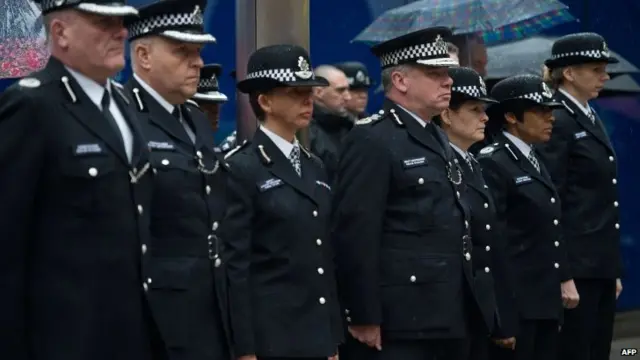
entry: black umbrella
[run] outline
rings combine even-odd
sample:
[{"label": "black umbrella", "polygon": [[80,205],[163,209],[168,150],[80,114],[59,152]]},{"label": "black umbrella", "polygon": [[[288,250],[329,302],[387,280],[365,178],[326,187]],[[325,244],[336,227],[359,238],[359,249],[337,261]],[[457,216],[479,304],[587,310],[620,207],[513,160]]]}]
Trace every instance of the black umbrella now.
[{"label": "black umbrella", "polygon": [[[544,60],[550,57],[552,45],[557,38],[536,36],[522,40],[489,47],[487,50],[488,54],[487,79],[500,79],[522,73],[541,74]],[[640,72],[638,68],[615,52],[611,51],[611,55],[619,59],[619,63],[609,65],[607,69],[610,74],[633,73]]]}]

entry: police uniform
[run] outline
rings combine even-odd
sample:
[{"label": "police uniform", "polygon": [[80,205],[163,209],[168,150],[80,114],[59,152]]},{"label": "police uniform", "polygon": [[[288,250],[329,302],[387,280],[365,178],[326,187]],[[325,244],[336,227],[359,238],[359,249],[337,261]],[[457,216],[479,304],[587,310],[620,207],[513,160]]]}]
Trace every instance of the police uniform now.
[{"label": "police uniform", "polygon": [[[505,319],[509,324],[518,324],[515,333],[507,332],[504,337],[515,336],[517,341],[515,351],[495,349],[492,359],[510,358],[521,359],[554,359],[557,343],[558,328],[562,313],[561,282],[570,280],[562,236],[561,209],[559,196],[544,165],[537,160],[537,154],[533,148],[512,134],[502,132],[494,136],[495,143],[481,150],[478,157],[486,183],[494,199],[497,216],[494,228],[497,233],[506,235],[506,248],[509,269],[513,274],[513,291],[516,299],[508,313],[518,315],[516,320]],[[491,93],[492,97],[501,102],[497,109],[502,108],[506,102],[520,101],[531,107],[544,106],[555,108],[563,105],[554,101],[550,90],[537,75],[518,75],[504,80],[495,85]],[[503,122],[500,116],[495,116],[489,122]]]},{"label": "police uniform", "polygon": [[[226,166],[213,151],[213,138],[208,120],[198,108],[188,104],[172,105],[135,73],[133,78],[126,85],[126,91],[136,106],[147,145],[151,152],[151,163],[156,174],[152,205],[149,211],[151,218],[151,243],[146,247],[147,255],[143,268],[144,283],[154,319],[170,359],[192,360],[223,359],[230,357],[221,315],[221,305],[216,292],[215,265],[218,260],[219,230],[226,206],[225,197],[225,180]],[[195,0],[168,0],[149,5],[140,9],[140,17],[128,22],[130,40],[151,36],[166,37],[174,41],[192,43],[207,43],[213,41],[211,35],[203,33],[202,13],[206,2]],[[187,22],[177,26],[169,20],[180,16]]]},{"label": "police uniform", "polygon": [[[371,117],[358,121],[345,140],[335,189],[332,234],[335,243],[339,286],[347,322],[349,326],[381,325],[382,351],[371,348],[351,338],[340,357],[351,359],[432,359],[438,356],[448,359],[466,358],[464,342],[467,337],[469,311],[476,306],[471,293],[473,281],[468,209],[460,198],[462,175],[445,135],[435,124],[426,122],[390,100],[386,100],[383,109]],[[383,69],[399,64],[420,64],[437,67],[455,66],[457,62],[449,58],[444,38],[451,34],[447,28],[429,28],[388,41],[373,48],[373,53],[380,58]]]},{"label": "police uniform", "polygon": [[[616,305],[615,291],[615,279],[622,276],[622,265],[620,255],[620,219],[618,194],[616,154],[600,118],[592,108],[580,103],[561,87],[554,95],[555,100],[564,104],[565,108],[556,111],[554,115],[556,119],[551,140],[539,149],[543,161],[548,168],[558,190],[563,207],[564,236],[567,243],[569,263],[580,298],[580,303],[577,308],[565,311],[565,320],[561,335],[563,343],[559,354],[562,359],[599,360],[609,359]],[[565,36],[557,40],[552,47],[552,58],[544,63],[551,69],[574,65],[602,62],[617,63],[618,59],[611,57],[604,39],[599,35],[592,33],[579,33]]]},{"label": "police uniform", "polygon": [[[350,61],[336,64],[335,63],[335,67],[344,72],[347,78],[349,85],[349,90],[361,90],[368,91],[373,84],[366,67],[363,63],[355,61]],[[361,119],[366,117],[369,115],[365,112],[358,114],[353,114],[357,119]]]},{"label": "police uniform", "polygon": [[[229,207],[227,212],[222,261],[229,298],[228,314],[235,358],[253,354],[260,359],[324,359],[335,354],[342,339],[342,329],[328,229],[330,210],[331,190],[325,170],[320,160],[297,143],[292,144],[262,126],[250,140],[226,155],[231,171],[228,186]],[[237,84],[240,91],[247,93],[288,86],[328,86],[326,80],[313,76],[307,52],[299,46],[275,45],[259,49],[249,59],[246,79]]]},{"label": "police uniform", "polygon": [[[494,335],[501,338],[513,331],[513,324],[508,324],[509,320],[514,318],[514,314],[509,313],[513,299],[511,294],[512,282],[506,261],[504,234],[496,231],[497,217],[495,205],[490,192],[483,178],[482,169],[473,155],[451,143],[456,158],[461,166],[465,186],[464,198],[470,207],[471,215],[471,236],[473,240],[473,262],[475,286],[475,292],[482,315],[482,321],[477,321],[473,329],[470,358],[475,360],[488,359],[489,336]],[[481,101],[487,104],[492,104],[497,102],[488,96],[486,86],[481,76],[473,69],[462,67],[450,69],[450,75],[453,80],[452,89],[452,94],[471,101]],[[502,333],[493,333],[496,323]],[[502,305],[502,309],[498,311],[498,305]]]},{"label": "police uniform", "polygon": [[[152,181],[147,149],[128,98],[111,82],[101,85],[67,66],[55,57],[51,57],[46,67],[13,85],[0,95],[0,165],[4,173],[0,182],[0,219],[2,254],[0,261],[0,286],[2,290],[0,301],[0,359],[57,360],[135,360],[152,358],[151,338],[146,317],[140,266],[144,246],[148,240],[148,218]],[[69,9],[98,15],[121,16],[137,14],[136,10],[123,2],[111,1],[41,2],[43,14]]]}]

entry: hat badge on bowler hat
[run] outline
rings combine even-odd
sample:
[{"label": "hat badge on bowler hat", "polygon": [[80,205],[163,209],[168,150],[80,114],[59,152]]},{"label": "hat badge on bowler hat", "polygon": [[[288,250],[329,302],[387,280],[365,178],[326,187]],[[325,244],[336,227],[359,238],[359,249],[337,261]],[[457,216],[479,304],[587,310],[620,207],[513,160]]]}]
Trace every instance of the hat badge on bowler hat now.
[{"label": "hat badge on bowler hat", "polygon": [[139,17],[125,22],[129,31],[129,40],[131,41],[142,37],[156,35],[182,42],[203,44],[210,43],[215,43],[216,39],[211,35],[204,32],[204,20],[203,11],[206,6],[206,0],[165,0],[152,3],[139,9]]},{"label": "hat badge on bowler hat", "polygon": [[420,30],[392,39],[376,45],[371,48],[372,53],[379,58],[383,69],[402,64],[418,64],[435,67],[449,67],[458,66],[458,62],[449,55],[445,38],[452,36],[451,29],[444,27],[434,27]]},{"label": "hat badge on bowler hat", "polygon": [[601,35],[594,33],[576,33],[563,36],[556,40],[552,47],[552,55],[550,59],[545,60],[545,65],[550,68],[556,68],[560,67],[594,62],[615,63],[620,61],[616,58],[611,56],[609,49],[605,40]]},{"label": "hat badge on bowler hat", "polygon": [[247,66],[247,74],[245,79],[238,82],[237,87],[242,92],[263,91],[278,87],[326,86],[328,86],[327,80],[321,77],[316,77],[312,70],[308,53],[305,49],[296,45],[283,44],[267,46],[256,50],[250,57]]},{"label": "hat badge on bowler hat", "polygon": [[482,77],[473,69],[466,67],[454,67],[449,70],[449,74],[453,81],[452,87],[451,89],[452,93],[456,93],[469,98],[479,100],[488,103],[496,103],[497,101],[488,96],[487,87]]},{"label": "hat badge on bowler hat", "polygon": [[34,0],[34,2],[40,5],[40,8],[43,15],[56,11],[67,9],[75,9],[83,12],[106,16],[134,16],[138,15],[138,11],[134,7],[126,5],[126,1],[106,0]]}]

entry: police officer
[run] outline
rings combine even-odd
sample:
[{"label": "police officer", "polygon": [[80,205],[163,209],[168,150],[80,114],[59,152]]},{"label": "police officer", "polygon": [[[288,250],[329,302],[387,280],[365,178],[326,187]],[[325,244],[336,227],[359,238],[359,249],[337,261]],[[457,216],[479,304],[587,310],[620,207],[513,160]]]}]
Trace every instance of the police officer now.
[{"label": "police officer", "polygon": [[539,149],[542,160],[548,168],[558,190],[562,204],[565,240],[567,244],[570,268],[580,295],[580,307],[566,311],[561,336],[563,343],[559,353],[561,359],[600,360],[609,358],[612,338],[616,299],[622,289],[620,278],[622,274],[622,265],[620,255],[620,222],[617,177],[616,155],[601,119],[589,105],[589,101],[597,97],[609,77],[605,66],[619,61],[611,56],[605,41],[600,35],[592,33],[580,33],[565,36],[557,40],[552,47],[552,57],[544,63],[550,69],[548,76],[553,88],[557,89],[554,99],[564,104],[565,108],[555,111],[554,115],[556,119],[551,140]]},{"label": "police officer", "polygon": [[219,125],[220,113],[222,105],[228,100],[227,96],[221,92],[219,88],[219,79],[222,72],[222,67],[218,64],[210,64],[204,66],[200,72],[200,78],[197,91],[189,102],[196,105],[206,114],[214,133],[218,131]]},{"label": "police officer", "polygon": [[295,137],[296,132],[309,124],[313,107],[312,87],[329,85],[325,79],[314,76],[307,51],[294,45],[274,45],[259,49],[250,56],[247,68],[247,78],[236,85],[241,92],[249,94],[250,103],[261,124],[251,142],[247,142],[226,154],[232,172],[228,184],[229,207],[227,212],[222,261],[228,287],[230,328],[235,359],[326,359],[335,355],[343,334],[333,268],[331,245],[328,237],[331,190],[321,161],[300,145]]},{"label": "police officer", "polygon": [[[484,129],[488,119],[484,107],[497,102],[488,96],[486,86],[481,76],[471,68],[460,67],[450,69],[449,74],[453,80],[452,89],[452,96],[449,107],[434,119],[445,131],[463,171],[463,178],[466,189],[464,197],[470,207],[472,216],[471,231],[473,242],[473,260],[476,294],[484,321],[474,321],[472,329],[473,333],[470,356],[473,360],[489,359],[488,348],[488,337],[494,331],[494,327],[499,320],[498,328],[502,333],[496,332],[497,341],[504,347],[513,348],[515,341],[514,334],[507,335],[510,331],[507,321],[516,317],[508,311],[512,308],[511,281],[505,257],[503,233],[496,232],[495,225],[497,221],[494,202],[482,176],[482,170],[477,161],[468,151],[471,145],[484,139]],[[497,304],[502,304],[501,311],[497,312]]]},{"label": "police officer", "polygon": [[336,64],[335,67],[344,72],[347,78],[349,85],[350,98],[347,102],[347,111],[349,112],[350,116],[357,120],[368,116],[366,109],[368,102],[368,93],[369,89],[372,85],[366,66],[360,62],[351,61]]},{"label": "police officer", "polygon": [[562,306],[572,308],[576,306],[579,299],[568,269],[562,236],[561,207],[556,189],[545,167],[539,160],[532,146],[547,141],[551,135],[553,120],[552,109],[563,106],[552,98],[550,90],[538,75],[518,75],[501,81],[494,86],[490,95],[501,103],[490,108],[491,121],[501,125],[502,130],[494,136],[495,143],[481,150],[478,159],[482,167],[485,180],[494,200],[498,219],[493,228],[497,234],[505,234],[509,266],[513,274],[513,288],[515,295],[515,312],[518,316],[515,334],[516,340],[515,353],[511,350],[497,351],[491,359],[511,358],[532,360],[555,359],[559,322],[562,312]]},{"label": "police officer", "polygon": [[124,1],[42,1],[41,5],[52,55],[45,68],[7,89],[0,97],[0,167],[4,174],[0,181],[0,221],[2,254],[0,258],[0,324],[0,359],[64,360],[148,360],[152,359],[152,341],[146,315],[142,281],[139,271],[143,248],[148,240],[148,206],[150,202],[152,173],[149,164],[147,147],[142,138],[131,102],[108,78],[115,75],[123,68],[126,33],[122,17],[137,15],[136,9],[125,5]]},{"label": "police officer", "polygon": [[[140,17],[128,22],[134,77],[125,85],[135,102],[151,156],[151,162],[156,173],[151,214],[151,243],[146,247],[147,257],[143,267],[144,282],[153,315],[170,359],[187,359],[191,360],[224,359],[229,356],[220,313],[220,306],[215,289],[214,268],[218,254],[218,232],[225,209],[224,182],[225,165],[213,152],[213,139],[210,125],[204,114],[195,106],[184,103],[196,93],[202,60],[199,54],[203,44],[216,41],[212,36],[203,32],[203,14],[206,3],[200,0],[169,0],[154,3],[140,9]],[[170,19],[182,18],[180,25]]]},{"label": "police officer", "polygon": [[458,64],[448,56],[445,38],[452,34],[448,28],[429,28],[393,39],[373,47],[372,52],[381,59],[383,84],[387,98],[383,109],[371,117],[358,121],[345,140],[334,198],[334,217],[332,235],[335,242],[339,284],[351,338],[340,357],[350,359],[466,359],[468,320],[477,306],[472,293],[473,282],[468,210],[460,200],[462,176],[445,134],[430,120],[449,106],[452,81],[447,68]]}]

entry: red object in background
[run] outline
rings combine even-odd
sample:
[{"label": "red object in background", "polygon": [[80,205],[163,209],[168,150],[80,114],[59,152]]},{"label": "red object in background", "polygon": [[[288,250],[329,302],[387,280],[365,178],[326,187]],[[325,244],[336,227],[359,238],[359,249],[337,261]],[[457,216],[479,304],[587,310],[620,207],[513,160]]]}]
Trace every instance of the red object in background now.
[{"label": "red object in background", "polygon": [[49,56],[46,46],[42,43],[42,39],[36,39],[32,38],[20,39],[15,38],[13,39],[5,39],[0,46],[0,78],[10,78],[23,77],[41,69],[45,66]]}]

